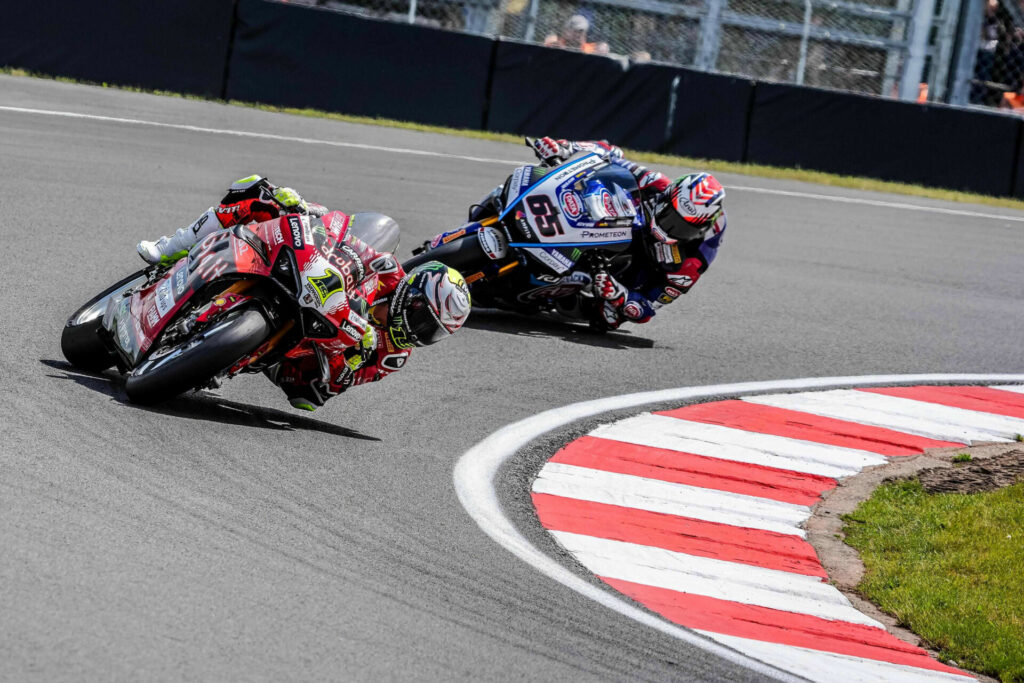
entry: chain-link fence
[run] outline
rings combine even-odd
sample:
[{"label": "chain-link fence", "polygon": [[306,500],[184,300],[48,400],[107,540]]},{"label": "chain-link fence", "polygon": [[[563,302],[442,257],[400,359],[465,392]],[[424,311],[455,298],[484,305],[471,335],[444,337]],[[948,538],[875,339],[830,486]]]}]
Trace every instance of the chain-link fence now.
[{"label": "chain-link fence", "polygon": [[984,10],[973,76],[968,98],[971,103],[1017,110],[1024,112],[1024,25],[1024,5],[1015,0],[985,0]]},{"label": "chain-link fence", "polygon": [[1024,0],[291,0],[362,15],[554,45],[597,54],[619,55],[635,61],[652,60],[769,81],[794,83],[913,100],[1024,107],[1024,95],[1020,94],[1024,69]]}]

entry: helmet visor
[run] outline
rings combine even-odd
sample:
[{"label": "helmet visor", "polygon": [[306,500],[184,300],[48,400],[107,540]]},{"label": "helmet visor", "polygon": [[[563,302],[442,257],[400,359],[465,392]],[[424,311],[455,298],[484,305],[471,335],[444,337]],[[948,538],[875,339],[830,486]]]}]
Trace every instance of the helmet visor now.
[{"label": "helmet visor", "polygon": [[676,210],[671,201],[666,201],[659,209],[655,217],[657,225],[674,240],[684,242],[702,239],[708,227],[713,223],[715,216],[705,219],[694,218],[689,220],[685,218]]},{"label": "helmet visor", "polygon": [[408,332],[416,344],[423,346],[433,344],[450,335],[431,310],[422,292],[413,291],[409,299],[405,312],[405,320]]}]

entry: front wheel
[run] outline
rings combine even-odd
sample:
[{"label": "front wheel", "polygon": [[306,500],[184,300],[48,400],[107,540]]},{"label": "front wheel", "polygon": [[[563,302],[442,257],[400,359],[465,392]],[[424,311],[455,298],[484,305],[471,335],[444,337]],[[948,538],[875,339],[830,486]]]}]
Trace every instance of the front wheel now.
[{"label": "front wheel", "polygon": [[81,307],[68,319],[61,336],[61,350],[66,359],[74,366],[87,371],[102,372],[114,364],[115,358],[98,334],[110,298],[135,287],[146,281],[146,271],[139,271],[119,281],[91,299]]},{"label": "front wheel", "polygon": [[125,387],[129,400],[141,404],[155,404],[169,399],[190,389],[201,386],[257,349],[270,334],[271,328],[263,314],[255,308],[246,308],[236,312],[232,312],[206,329],[175,346],[160,349],[147,359],[128,376]]}]

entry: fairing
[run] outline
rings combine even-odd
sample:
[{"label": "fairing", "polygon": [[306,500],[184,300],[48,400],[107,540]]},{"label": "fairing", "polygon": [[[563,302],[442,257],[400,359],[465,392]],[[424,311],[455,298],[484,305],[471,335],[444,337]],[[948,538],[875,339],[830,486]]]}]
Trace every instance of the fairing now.
[{"label": "fairing", "polygon": [[561,274],[569,272],[585,250],[597,248],[610,253],[622,251],[631,243],[634,231],[641,229],[645,223],[644,212],[637,183],[631,173],[596,154],[585,154],[566,163],[539,177],[535,166],[524,166],[516,169],[507,185],[507,206],[499,217],[509,234],[511,247],[519,248],[550,272]]},{"label": "fairing", "polygon": [[[212,233],[193,247],[189,253],[154,283],[109,303],[103,325],[110,333],[118,352],[129,367],[135,367],[151,350],[155,342],[186,304],[198,294],[212,296],[223,291],[234,281],[257,278],[272,279],[296,299],[299,307],[310,311],[299,318],[310,318],[318,327],[317,342],[328,348],[332,346],[348,347],[360,339],[365,322],[349,308],[346,292],[354,289],[367,274],[353,245],[357,237],[346,238],[353,219],[342,212],[329,212],[321,218],[293,215]],[[375,236],[364,231],[364,237],[385,247],[398,241],[396,235]]]}]

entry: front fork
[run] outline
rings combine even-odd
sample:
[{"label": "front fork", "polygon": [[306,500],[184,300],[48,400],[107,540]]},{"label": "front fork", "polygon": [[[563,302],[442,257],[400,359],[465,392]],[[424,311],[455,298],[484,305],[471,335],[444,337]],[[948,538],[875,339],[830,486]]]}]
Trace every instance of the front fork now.
[{"label": "front fork", "polygon": [[[206,326],[230,311],[254,301],[253,295],[245,294],[257,284],[254,280],[242,280],[233,283],[220,293],[212,297],[209,302],[181,321],[183,327],[180,331],[184,337],[191,334],[197,324]],[[229,377],[234,376],[275,349],[295,326],[295,321],[289,319],[265,342],[250,355],[240,360],[225,373]]]}]

